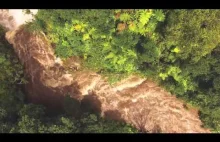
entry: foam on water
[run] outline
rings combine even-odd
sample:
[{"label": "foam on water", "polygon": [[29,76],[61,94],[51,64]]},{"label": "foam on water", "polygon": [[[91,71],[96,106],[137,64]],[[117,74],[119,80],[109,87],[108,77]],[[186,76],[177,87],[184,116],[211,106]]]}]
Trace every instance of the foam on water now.
[{"label": "foam on water", "polygon": [[[1,9],[0,12],[0,24],[4,26],[5,28],[6,26],[9,30],[13,30],[15,29],[21,25],[26,23],[27,22],[32,21],[30,20],[34,19],[33,15],[29,14],[25,14],[22,9],[11,9],[5,10],[7,9]],[[38,11],[37,9],[31,9],[30,11],[35,15]],[[10,18],[11,17],[13,18]]]}]

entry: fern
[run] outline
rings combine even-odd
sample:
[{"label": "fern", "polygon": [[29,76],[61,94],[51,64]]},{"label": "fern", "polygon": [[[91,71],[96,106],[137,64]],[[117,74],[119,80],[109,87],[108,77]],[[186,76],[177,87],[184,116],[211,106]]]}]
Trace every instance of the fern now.
[{"label": "fern", "polygon": [[140,13],[140,17],[139,20],[142,24],[143,25],[147,24],[150,19],[150,18],[152,14],[152,12],[143,11]]},{"label": "fern", "polygon": [[165,17],[165,16],[162,11],[163,10],[155,10],[154,13],[155,18],[159,21],[164,21]]},{"label": "fern", "polygon": [[131,17],[128,13],[124,13],[120,15],[120,20],[124,22],[125,22],[131,19]]}]

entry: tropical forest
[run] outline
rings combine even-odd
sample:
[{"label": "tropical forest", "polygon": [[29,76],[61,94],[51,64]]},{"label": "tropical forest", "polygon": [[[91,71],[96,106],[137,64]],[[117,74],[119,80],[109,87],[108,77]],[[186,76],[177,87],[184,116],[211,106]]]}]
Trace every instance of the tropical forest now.
[{"label": "tropical forest", "polygon": [[0,9],[0,133],[216,133],[220,132],[220,54],[220,10],[210,9],[37,9]]}]

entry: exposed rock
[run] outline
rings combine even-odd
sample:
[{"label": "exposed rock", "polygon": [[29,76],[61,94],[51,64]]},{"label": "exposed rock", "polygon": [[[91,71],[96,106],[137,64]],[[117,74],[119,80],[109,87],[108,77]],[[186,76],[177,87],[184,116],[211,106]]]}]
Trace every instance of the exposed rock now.
[{"label": "exposed rock", "polygon": [[[210,131],[201,127],[202,123],[197,115],[188,110],[184,106],[184,102],[179,100],[174,96],[170,94],[153,82],[137,76],[132,76],[124,80],[113,86],[109,85],[106,80],[96,73],[89,71],[76,71],[70,74],[66,73],[66,69],[61,64],[57,65],[55,61],[56,59],[51,46],[44,35],[31,34],[27,32],[21,27],[18,31],[7,32],[6,37],[13,46],[22,64],[24,64],[26,74],[29,75],[29,82],[26,87],[28,93],[28,97],[31,102],[44,104],[50,107],[62,107],[63,96],[69,93],[71,97],[79,100],[83,104],[89,108],[100,112],[103,117],[123,121],[130,123],[140,130],[144,132],[186,133],[201,133],[210,132]],[[73,60],[68,64],[76,64]]]}]

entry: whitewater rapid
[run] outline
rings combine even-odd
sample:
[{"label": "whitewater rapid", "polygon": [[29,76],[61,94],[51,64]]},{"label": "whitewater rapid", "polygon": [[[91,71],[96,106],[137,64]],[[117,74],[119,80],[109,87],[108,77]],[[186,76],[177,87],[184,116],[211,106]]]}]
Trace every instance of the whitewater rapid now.
[{"label": "whitewater rapid", "polygon": [[26,24],[24,23],[29,22],[34,19],[34,16],[33,15],[37,14],[38,10],[36,9],[30,9],[30,12],[33,14],[25,14],[24,10],[22,9],[1,9],[0,12],[0,24],[9,29],[10,30],[14,30],[21,25]]}]

